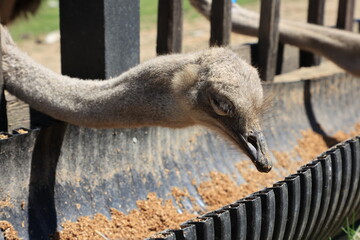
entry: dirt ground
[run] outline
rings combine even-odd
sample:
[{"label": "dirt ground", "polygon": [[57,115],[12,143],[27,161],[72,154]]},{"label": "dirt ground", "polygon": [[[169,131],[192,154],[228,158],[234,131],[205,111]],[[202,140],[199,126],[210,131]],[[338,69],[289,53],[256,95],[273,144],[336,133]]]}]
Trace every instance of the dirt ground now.
[{"label": "dirt ground", "polygon": [[[60,45],[59,41],[49,44],[40,43],[34,39],[30,40],[26,40],[19,43],[19,46],[38,62],[57,72],[60,72]],[[183,52],[188,52],[206,48],[208,47],[210,32],[210,26],[208,21],[204,17],[199,17],[198,19],[184,22],[183,33]],[[300,21],[306,21],[307,1],[303,0],[285,0],[281,2],[281,18]],[[154,27],[150,29],[141,29],[140,36],[140,56],[142,61],[155,57],[156,31],[156,26],[154,23]],[[337,12],[338,1],[334,0],[326,0],[326,9],[325,24],[329,26],[335,25]],[[256,41],[255,38],[232,33],[231,40],[231,44],[239,44]],[[246,8],[259,12],[259,3],[246,5]],[[355,11],[356,18],[360,18],[360,4],[357,4]],[[43,38],[44,36],[39,37]]]}]

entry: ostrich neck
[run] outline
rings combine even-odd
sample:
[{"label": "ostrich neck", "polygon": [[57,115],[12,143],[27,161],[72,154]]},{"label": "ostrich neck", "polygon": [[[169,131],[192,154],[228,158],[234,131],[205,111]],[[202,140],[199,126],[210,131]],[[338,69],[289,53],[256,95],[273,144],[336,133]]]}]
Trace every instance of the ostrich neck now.
[{"label": "ostrich neck", "polygon": [[176,72],[180,70],[188,63],[193,61],[191,55],[172,57],[160,57],[133,68],[119,76],[108,80],[84,80],[72,78],[55,73],[36,63],[14,46],[3,58],[5,87],[9,92],[25,102],[35,109],[55,118],[72,124],[100,128],[111,128],[134,127],[158,125],[163,126],[178,127],[180,121],[184,121],[184,114],[177,107],[177,103],[171,92],[171,80]]}]

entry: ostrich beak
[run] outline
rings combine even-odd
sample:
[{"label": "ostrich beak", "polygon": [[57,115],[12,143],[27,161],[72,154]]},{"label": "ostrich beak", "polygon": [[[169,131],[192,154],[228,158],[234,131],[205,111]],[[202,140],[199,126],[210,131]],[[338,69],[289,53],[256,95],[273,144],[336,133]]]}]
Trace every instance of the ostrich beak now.
[{"label": "ostrich beak", "polygon": [[257,169],[261,172],[268,172],[272,169],[272,164],[270,160],[267,155],[267,147],[265,141],[264,134],[260,131],[254,131],[249,133],[243,134],[239,134],[240,142],[244,148],[246,153],[250,158],[253,162]]}]

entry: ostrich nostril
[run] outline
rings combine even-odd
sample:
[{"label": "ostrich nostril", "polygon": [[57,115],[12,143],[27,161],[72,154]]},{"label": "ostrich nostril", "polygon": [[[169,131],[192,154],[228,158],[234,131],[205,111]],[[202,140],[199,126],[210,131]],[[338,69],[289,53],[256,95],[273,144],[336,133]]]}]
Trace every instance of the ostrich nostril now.
[{"label": "ostrich nostril", "polygon": [[248,142],[249,143],[255,147],[255,149],[258,149],[258,138],[254,133],[253,131],[250,131],[246,139]]}]

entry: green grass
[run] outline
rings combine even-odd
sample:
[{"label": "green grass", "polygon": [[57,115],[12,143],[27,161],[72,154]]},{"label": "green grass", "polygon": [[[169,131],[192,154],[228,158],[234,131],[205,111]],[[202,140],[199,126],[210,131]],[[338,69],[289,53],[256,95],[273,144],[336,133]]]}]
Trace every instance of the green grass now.
[{"label": "green grass", "polygon": [[34,37],[40,35],[59,29],[59,7],[50,7],[48,3],[51,1],[47,0],[42,5],[38,12],[35,16],[29,16],[26,22],[23,17],[19,19],[11,25],[9,27],[11,33],[15,41],[17,41],[25,37]]},{"label": "green grass", "polygon": [[[58,0],[45,0],[38,12],[35,16],[29,16],[27,22],[23,18],[19,19],[9,27],[11,33],[16,42],[26,37],[35,37],[59,29],[59,7],[50,7],[48,2],[58,2]],[[140,3],[141,28],[144,29],[156,27],[157,15],[157,9],[158,5],[156,0],[141,0]],[[184,14],[184,18],[189,21],[195,20],[197,18],[201,15],[195,11],[191,6],[188,0],[184,0],[183,3]],[[259,0],[238,0],[238,3],[242,5],[257,1]]]},{"label": "green grass", "polygon": [[[156,26],[157,16],[158,1],[154,0],[141,0],[140,2],[140,6],[141,24],[142,28],[149,28],[153,26]],[[183,7],[184,19],[191,22],[199,17],[202,17],[191,5],[188,0],[183,0]],[[240,5],[244,5],[255,2],[260,1],[258,0],[237,0],[237,1]]]},{"label": "green grass", "polygon": [[355,240],[359,239],[360,231],[360,227],[359,225],[356,229],[355,226],[354,220],[353,219],[352,224],[349,223],[349,219],[346,219],[346,223],[344,227],[342,227],[343,232],[346,234],[348,239],[351,240]]},{"label": "green grass", "polygon": [[[157,17],[158,1],[154,0],[141,0],[140,3],[140,16],[141,28],[144,29],[148,29],[156,26]],[[184,0],[183,2],[183,6],[184,18],[186,18],[186,20],[191,21],[202,16],[193,8],[192,8],[188,0]]]}]

